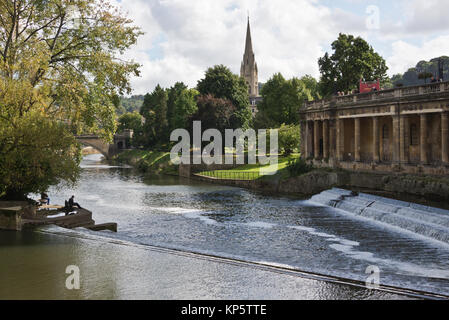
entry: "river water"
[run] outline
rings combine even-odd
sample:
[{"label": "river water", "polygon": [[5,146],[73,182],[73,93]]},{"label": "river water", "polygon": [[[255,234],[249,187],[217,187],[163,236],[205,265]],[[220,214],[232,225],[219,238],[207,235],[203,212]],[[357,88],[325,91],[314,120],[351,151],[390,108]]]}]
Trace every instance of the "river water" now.
[{"label": "river water", "polygon": [[[391,227],[346,214],[342,211],[297,198],[264,194],[238,188],[206,184],[169,176],[144,178],[129,168],[116,167],[100,162],[100,155],[88,155],[82,161],[83,173],[76,189],[54,188],[50,191],[51,203],[62,203],[73,194],[80,205],[91,210],[97,223],[118,222],[119,232],[93,232],[82,229],[72,230],[50,227],[22,233],[0,232],[0,298],[86,299],[372,299],[386,299],[405,298],[400,295],[326,282],[277,271],[272,266],[361,281],[368,279],[367,268],[374,265],[379,271],[380,284],[449,295],[449,245]],[[69,265],[77,265],[81,271],[81,290],[70,291],[65,288],[65,268]],[[258,263],[246,267],[242,261]],[[206,255],[231,259],[222,261]],[[185,252],[192,252],[202,254],[197,256]]]}]

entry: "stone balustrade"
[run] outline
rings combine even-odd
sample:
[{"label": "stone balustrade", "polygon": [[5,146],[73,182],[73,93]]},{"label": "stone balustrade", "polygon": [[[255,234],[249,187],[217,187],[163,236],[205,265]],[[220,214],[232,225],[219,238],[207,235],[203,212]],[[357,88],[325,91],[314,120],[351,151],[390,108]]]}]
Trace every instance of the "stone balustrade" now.
[{"label": "stone balustrade", "polygon": [[358,102],[377,101],[381,100],[415,96],[439,93],[444,92],[449,92],[449,82],[441,82],[437,83],[433,83],[425,85],[414,86],[391,89],[379,91],[341,96],[335,96],[329,100],[321,100],[306,102],[305,105],[306,110],[317,110],[326,109],[337,106],[347,104],[353,104]]}]

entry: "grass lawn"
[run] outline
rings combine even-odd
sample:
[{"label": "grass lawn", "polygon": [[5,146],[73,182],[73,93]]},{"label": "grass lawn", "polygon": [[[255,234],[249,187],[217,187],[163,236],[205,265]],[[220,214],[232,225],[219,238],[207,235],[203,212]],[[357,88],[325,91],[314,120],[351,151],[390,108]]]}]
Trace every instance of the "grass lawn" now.
[{"label": "grass lawn", "polygon": [[269,178],[270,176],[266,175],[266,172],[278,171],[274,176],[285,176],[286,169],[290,160],[296,159],[300,157],[299,153],[295,154],[292,154],[288,156],[278,156],[278,165],[265,165],[255,164],[243,165],[233,169],[225,170],[208,171],[199,173],[201,175],[223,179],[240,180],[255,180],[265,176]]},{"label": "grass lawn", "polygon": [[141,150],[130,150],[120,154],[116,157],[116,161],[121,163],[125,163],[135,165],[144,172],[150,172],[150,171],[163,173],[176,174],[177,172],[177,167],[170,163],[170,153],[168,152],[155,151]]}]

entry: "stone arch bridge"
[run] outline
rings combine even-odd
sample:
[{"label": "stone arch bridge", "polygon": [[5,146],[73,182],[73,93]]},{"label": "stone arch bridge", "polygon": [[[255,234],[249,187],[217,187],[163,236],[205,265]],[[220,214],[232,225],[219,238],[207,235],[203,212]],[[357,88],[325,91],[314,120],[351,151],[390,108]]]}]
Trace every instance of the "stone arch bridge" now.
[{"label": "stone arch bridge", "polygon": [[122,133],[114,135],[114,139],[112,145],[106,142],[97,135],[80,135],[76,136],[77,141],[84,145],[92,147],[98,151],[108,159],[112,158],[115,155],[123,151],[123,150],[130,149],[130,141],[133,135],[133,130],[126,130]]}]

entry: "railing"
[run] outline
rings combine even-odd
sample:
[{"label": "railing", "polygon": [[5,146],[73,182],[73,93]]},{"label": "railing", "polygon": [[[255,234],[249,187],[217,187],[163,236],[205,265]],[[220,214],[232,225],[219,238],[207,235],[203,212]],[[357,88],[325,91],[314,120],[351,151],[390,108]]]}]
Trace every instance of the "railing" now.
[{"label": "railing", "polygon": [[372,93],[362,93],[364,94],[360,94],[356,96],[356,101],[367,101],[372,100],[373,96]]},{"label": "railing", "polygon": [[346,96],[338,96],[337,99],[337,103],[344,103],[353,102],[354,98],[353,100],[353,95],[348,95]]},{"label": "railing", "polygon": [[441,87],[442,87],[440,83],[436,83],[438,84],[434,84],[424,87],[422,87],[422,92],[425,94],[432,93],[436,93],[441,91]]},{"label": "railing", "polygon": [[204,176],[221,180],[242,180],[247,181],[259,179],[261,175],[259,171],[229,171],[225,170],[227,171],[208,171],[197,173],[197,175],[202,176]]},{"label": "railing", "polygon": [[372,93],[373,97],[373,99],[383,99],[394,98],[395,96],[395,90],[393,89],[389,89],[391,90],[385,90]]},{"label": "railing", "polygon": [[[398,88],[367,93],[333,97],[333,101],[335,101],[337,105],[377,100],[388,99],[413,96],[417,95],[438,93],[443,92],[449,92],[449,82],[441,82],[439,83],[435,83],[424,85]],[[319,109],[326,107],[329,107],[332,100],[319,100],[319,101],[306,102],[306,109],[310,110]]]},{"label": "railing", "polygon": [[413,87],[407,88],[408,87],[401,89],[402,95],[403,96],[419,95],[419,87]]}]

